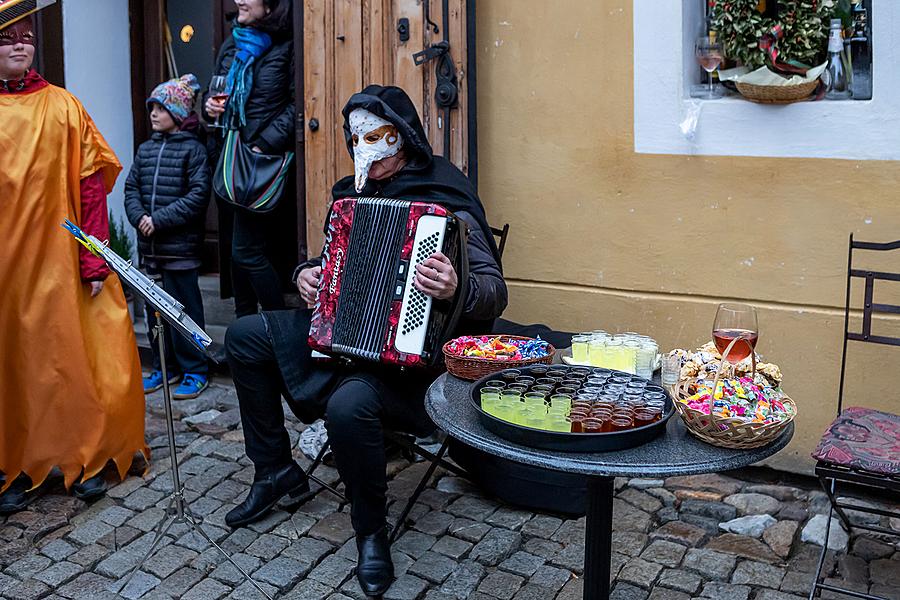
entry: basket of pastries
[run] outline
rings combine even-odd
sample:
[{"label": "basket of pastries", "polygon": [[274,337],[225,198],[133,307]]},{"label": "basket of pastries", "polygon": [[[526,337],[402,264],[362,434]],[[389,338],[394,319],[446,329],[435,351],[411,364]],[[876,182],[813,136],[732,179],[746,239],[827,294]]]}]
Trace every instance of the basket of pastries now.
[{"label": "basket of pastries", "polygon": [[551,364],[556,348],[542,339],[507,335],[486,335],[484,336],[462,336],[449,341],[443,345],[443,352],[447,369],[451,374],[459,378],[473,381],[502,370],[536,364]]},{"label": "basket of pastries", "polygon": [[773,442],[796,416],[797,410],[796,404],[781,388],[782,374],[778,366],[770,363],[757,363],[758,355],[754,352],[747,358],[733,365],[726,362],[711,342],[692,352],[678,349],[671,352],[681,358],[681,370],[678,384],[672,390],[675,408],[690,433],[696,437],[715,446],[737,449],[757,448]]}]

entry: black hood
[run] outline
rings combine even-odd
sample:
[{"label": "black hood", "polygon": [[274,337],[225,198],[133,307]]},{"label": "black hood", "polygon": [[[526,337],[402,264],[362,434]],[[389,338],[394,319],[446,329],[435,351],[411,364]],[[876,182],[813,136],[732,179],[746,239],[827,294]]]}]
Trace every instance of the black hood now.
[{"label": "black hood", "polygon": [[454,212],[467,212],[477,221],[490,247],[496,261],[500,266],[500,257],[481,202],[473,183],[455,166],[443,157],[434,155],[415,107],[406,92],[400,88],[370,85],[361,92],[353,95],[343,109],[345,135],[349,152],[353,158],[352,137],[349,126],[349,113],[358,108],[363,108],[389,121],[397,127],[404,139],[404,148],[408,161],[407,165],[398,173],[388,180],[380,181],[368,179],[362,192],[356,192],[354,179],[352,175],[339,180],[332,189],[333,199],[377,196],[401,200],[430,202],[439,204]]},{"label": "black hood", "polygon": [[362,91],[353,95],[342,110],[344,121],[343,129],[349,153],[353,157],[352,135],[349,124],[349,116],[352,111],[361,107],[389,121],[397,127],[404,141],[403,148],[413,168],[421,168],[426,166],[432,161],[433,151],[427,137],[415,106],[404,90],[394,86],[369,85]]}]

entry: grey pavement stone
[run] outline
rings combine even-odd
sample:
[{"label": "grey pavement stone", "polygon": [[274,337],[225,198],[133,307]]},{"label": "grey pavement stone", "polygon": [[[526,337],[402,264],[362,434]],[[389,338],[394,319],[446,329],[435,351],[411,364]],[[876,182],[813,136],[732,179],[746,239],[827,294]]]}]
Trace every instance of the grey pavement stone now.
[{"label": "grey pavement stone", "polygon": [[393,546],[397,550],[409,555],[415,559],[419,558],[433,546],[437,540],[434,536],[415,531],[406,531]]},{"label": "grey pavement stone", "polygon": [[454,495],[431,488],[428,488],[420,495],[419,502],[435,510],[442,510],[448,506],[456,496]]},{"label": "grey pavement stone", "polygon": [[166,517],[164,509],[160,508],[153,508],[139,513],[128,521],[129,525],[145,532],[151,531]]},{"label": "grey pavement stone", "polygon": [[[208,576],[229,585],[236,586],[244,581],[244,577],[238,569],[229,561],[223,557],[219,556],[218,566]],[[262,561],[258,558],[244,553],[236,553],[230,557],[247,572],[252,574],[262,565]]]},{"label": "grey pavement stone", "polygon": [[480,592],[502,600],[509,600],[514,596],[524,582],[523,578],[519,576],[507,573],[496,572],[490,574],[482,580],[477,589]]},{"label": "grey pavement stone", "polygon": [[[191,530],[179,538],[175,543],[179,545],[197,552],[202,552],[212,546],[205,537],[196,531]],[[221,528],[207,524],[199,525],[204,532],[217,543],[226,537],[229,532]]]},{"label": "grey pavement stone", "polygon": [[627,583],[617,582],[614,588],[610,594],[610,600],[647,600],[648,594],[645,590]]},{"label": "grey pavement stone", "polygon": [[528,583],[536,584],[549,589],[555,592],[561,589],[569,580],[573,574],[567,570],[561,569],[547,565],[543,565],[535,571]]},{"label": "grey pavement stone", "polygon": [[500,562],[499,568],[524,577],[531,577],[546,562],[544,558],[524,551],[518,551],[513,554],[501,563]]},{"label": "grey pavement stone", "polygon": [[80,549],[67,559],[88,569],[96,565],[102,559],[110,553],[110,550],[102,546],[93,544]]},{"label": "grey pavement stone", "polygon": [[305,565],[311,567],[318,563],[323,557],[333,552],[335,548],[326,542],[313,538],[307,537],[303,537],[292,542],[280,555],[295,559]]},{"label": "grey pavement stone", "polygon": [[288,540],[271,534],[263,534],[246,548],[247,553],[265,560],[271,560],[285,549],[289,544]]},{"label": "grey pavement stone", "polygon": [[224,597],[232,591],[232,588],[211,578],[207,578],[202,580],[198,583],[182,596],[182,600],[217,600]]},{"label": "grey pavement stone", "polygon": [[[396,576],[407,572],[412,565],[416,561],[404,553],[392,550],[391,554]],[[355,556],[352,562],[356,563],[356,559]]]},{"label": "grey pavement stone", "polygon": [[423,533],[434,536],[442,536],[447,532],[454,520],[453,516],[443,512],[433,510],[416,521],[413,528]]},{"label": "grey pavement stone", "polygon": [[131,600],[136,600],[143,597],[148,592],[158,586],[160,582],[158,578],[139,570],[128,584],[119,594],[124,598]]},{"label": "grey pavement stone", "polygon": [[510,556],[521,547],[522,541],[522,537],[520,533],[498,528],[494,528],[486,534],[484,538],[474,546],[470,553],[470,558],[490,566],[496,566]]},{"label": "grey pavement stone", "polygon": [[229,502],[234,500],[240,495],[247,491],[247,487],[244,485],[229,479],[230,480],[220,481],[210,488],[207,492],[207,496],[224,502]]},{"label": "grey pavement stone", "polygon": [[305,566],[298,561],[284,557],[278,557],[269,561],[253,574],[258,581],[268,583],[282,590],[286,590],[294,585],[307,574],[309,568]]},{"label": "grey pavement stone", "polygon": [[546,539],[550,539],[564,522],[560,519],[552,516],[537,514],[533,518],[523,525],[522,530],[523,535],[534,536]]},{"label": "grey pavement stone", "polygon": [[705,598],[711,598],[715,600],[747,600],[751,591],[749,587],[741,585],[737,585],[715,582],[710,582],[704,585],[701,596]]},{"label": "grey pavement stone", "polygon": [[334,545],[339,546],[354,536],[349,513],[340,512],[331,514],[320,520],[309,531],[309,535],[329,542]]},{"label": "grey pavement stone", "polygon": [[198,556],[197,552],[181,547],[173,545],[168,545],[156,551],[143,565],[142,569],[152,574],[164,579],[179,569],[189,564],[192,560]]},{"label": "grey pavement stone", "polygon": [[124,524],[134,516],[134,512],[126,508],[117,505],[115,506],[111,506],[103,510],[98,516],[100,520],[115,527],[118,527]]},{"label": "grey pavement stone", "polygon": [[693,548],[688,550],[684,559],[684,567],[695,571],[715,580],[722,581],[729,581],[731,573],[735,567],[736,559],[734,556],[710,550]]},{"label": "grey pavement stone", "polygon": [[333,589],[330,587],[310,579],[304,579],[295,586],[290,592],[283,596],[283,600],[323,600],[333,593]]},{"label": "grey pavement stone", "polygon": [[515,509],[503,506],[499,508],[486,518],[485,522],[495,526],[513,530],[519,530],[532,517],[533,513]]},{"label": "grey pavement stone", "polygon": [[454,494],[479,493],[478,488],[473,484],[467,480],[459,477],[449,475],[440,479],[436,485],[436,489],[445,493]]},{"label": "grey pavement stone", "polygon": [[471,519],[477,521],[483,521],[500,507],[496,502],[483,498],[475,496],[461,496],[454,501],[447,507],[446,511],[456,516]]},{"label": "grey pavement stone", "polygon": [[16,581],[3,591],[3,597],[9,600],[29,600],[44,597],[51,591],[50,587],[42,582],[33,579],[29,579],[25,581]]},{"label": "grey pavement stone", "polygon": [[467,560],[460,563],[456,569],[441,586],[439,590],[460,600],[466,599],[474,591],[485,574],[485,569],[479,564],[471,560]]},{"label": "grey pavement stone", "polygon": [[585,518],[574,520],[566,520],[549,539],[553,541],[557,541],[566,544],[575,543],[579,543],[583,544],[585,539]]},{"label": "grey pavement stone", "polygon": [[80,525],[66,535],[70,539],[82,545],[87,545],[95,543],[102,537],[114,531],[114,527],[104,522],[97,517]]},{"label": "grey pavement stone", "polygon": [[555,591],[533,583],[528,583],[518,591],[514,597],[515,600],[552,600],[555,595]]},{"label": "grey pavement stone", "polygon": [[775,514],[781,509],[781,503],[776,499],[767,495],[756,493],[740,493],[725,497],[723,502],[736,507],[740,516],[764,514]]},{"label": "grey pavement stone", "polygon": [[776,523],[763,532],[762,538],[775,554],[784,559],[789,556],[796,534],[799,525],[796,521],[784,520]]},{"label": "grey pavement stone", "polygon": [[300,514],[294,514],[288,519],[278,524],[272,533],[281,537],[284,537],[290,540],[296,540],[303,536],[308,534],[309,530],[315,525],[316,520],[308,516]]},{"label": "grey pavement stone", "polygon": [[658,581],[658,585],[685,592],[693,595],[699,590],[703,581],[701,577],[694,573],[679,569],[665,569],[660,576]]},{"label": "grey pavement stone", "polygon": [[737,567],[732,577],[732,583],[767,587],[769,588],[778,589],[780,586],[785,574],[785,570],[769,564],[750,561],[742,561]]},{"label": "grey pavement stone", "polygon": [[524,543],[524,550],[530,553],[541,557],[546,560],[550,560],[557,556],[563,549],[564,545],[560,543],[539,538],[533,538]]},{"label": "grey pavement stone", "polygon": [[662,487],[657,488],[650,488],[643,491],[660,501],[665,507],[673,507],[677,503],[677,499],[676,495]]},{"label": "grey pavement stone", "polygon": [[584,583],[582,578],[573,578],[564,586],[557,596],[557,600],[583,600],[583,591]]},{"label": "grey pavement stone", "polygon": [[662,502],[655,497],[643,491],[632,488],[627,488],[615,496],[646,512],[650,513],[654,513],[663,507]]},{"label": "grey pavement stone", "polygon": [[244,528],[240,528],[233,531],[220,545],[227,551],[231,553],[242,552],[252,543],[258,539],[259,535],[251,530]]},{"label": "grey pavement stone", "polygon": [[709,541],[705,547],[709,549],[734,554],[746,558],[774,563],[779,561],[778,557],[772,552],[768,546],[761,541],[754,538],[727,533],[719,536]]},{"label": "grey pavement stone", "polygon": [[788,570],[782,581],[780,590],[787,593],[797,593],[803,595],[807,595],[812,588],[814,580],[814,575],[810,573],[797,572]]},{"label": "grey pavement stone", "polygon": [[647,600],[689,600],[692,598],[687,594],[681,592],[665,588],[655,588],[651,593]]},{"label": "grey pavement stone", "polygon": [[324,517],[337,511],[339,506],[330,493],[320,493],[311,499],[297,508],[297,512],[313,517],[317,519]]},{"label": "grey pavement stone", "polygon": [[[828,518],[826,515],[816,515],[809,520],[803,528],[801,534],[801,541],[815,544],[821,546],[825,544],[825,541]],[[828,548],[841,552],[847,549],[849,539],[849,535],[845,532],[839,519],[835,517],[832,521],[828,536]]]},{"label": "grey pavement stone", "polygon": [[[268,533],[275,529],[275,527],[290,517],[290,514],[283,510],[272,510],[264,518],[248,525],[250,529],[258,533]],[[230,511],[230,507],[227,507]]]},{"label": "grey pavement stone", "polygon": [[474,545],[470,542],[459,539],[452,536],[447,535],[442,537],[432,546],[431,550],[449,557],[455,560],[459,560],[467,554]]},{"label": "grey pavement stone", "polygon": [[77,548],[71,544],[61,539],[56,539],[47,544],[41,549],[41,553],[55,561],[63,560],[75,552],[76,552]]},{"label": "grey pavement stone", "polygon": [[[728,522],[720,523],[719,528],[724,531],[741,535],[745,535],[757,538],[761,537],[766,530],[776,524],[777,520],[769,514],[755,514],[736,518]],[[790,523],[788,520],[784,523]]]},{"label": "grey pavement stone", "polygon": [[710,518],[719,522],[733,520],[737,515],[737,509],[735,506],[721,502],[716,502],[701,500],[686,500],[681,503],[680,510],[682,515],[689,514]]},{"label": "grey pavement stone", "polygon": [[410,600],[419,597],[425,590],[428,586],[427,582],[419,578],[409,574],[403,574],[398,577],[384,595],[385,600]]},{"label": "grey pavement stone", "polygon": [[327,557],[320,563],[309,573],[308,577],[314,580],[334,588],[340,587],[343,582],[347,580],[354,565],[350,560],[333,555]]},{"label": "grey pavement stone", "polygon": [[418,576],[435,584],[440,584],[454,571],[457,565],[456,561],[435,552],[427,551],[407,569],[410,574]]},{"label": "grey pavement stone", "polygon": [[637,585],[643,588],[650,588],[656,578],[662,570],[663,566],[638,558],[631,558],[624,566],[618,575],[618,580]]},{"label": "grey pavement stone", "polygon": [[124,500],[124,506],[135,511],[141,512],[151,507],[164,498],[165,494],[163,492],[151,489],[147,487],[141,487],[130,494]]},{"label": "grey pavement stone", "polygon": [[613,503],[613,530],[618,531],[629,531],[648,532],[652,523],[652,518],[649,514],[618,498],[614,498]]},{"label": "grey pavement stone", "polygon": [[425,596],[424,600],[454,600],[455,596],[448,594],[437,589],[431,588],[433,589],[428,590]]},{"label": "grey pavement stone", "polygon": [[648,543],[648,536],[644,533],[624,531],[615,531],[612,535],[612,546],[615,551],[630,556],[639,556]]},{"label": "grey pavement stone", "polygon": [[139,477],[128,477],[122,482],[110,487],[110,488],[107,492],[107,497],[114,499],[123,499],[134,491],[143,486],[146,485],[146,481]]},{"label": "grey pavement stone", "polygon": [[687,549],[685,546],[664,540],[655,540],[639,555],[645,560],[661,564],[668,567],[675,567],[679,565]]},{"label": "grey pavement stone", "polygon": [[33,578],[47,584],[52,588],[56,588],[65,583],[73,579],[84,571],[83,567],[74,563],[66,561],[61,561],[35,574]]},{"label": "grey pavement stone", "polygon": [[93,573],[85,573],[56,590],[57,593],[67,598],[78,599],[91,598],[91,599],[115,597],[111,590],[114,589],[115,584],[112,580]]},{"label": "grey pavement stone", "polygon": [[576,573],[581,573],[583,569],[585,548],[583,544],[579,543],[572,543],[565,546],[549,560],[553,564],[568,569]]},{"label": "grey pavement stone", "polygon": [[805,600],[806,595],[802,596],[793,595],[771,590],[764,589],[757,593],[754,600]]},{"label": "grey pavement stone", "polygon": [[894,547],[865,535],[857,536],[852,542],[851,552],[855,555],[867,561],[890,557],[895,552]]},{"label": "grey pavement stone", "polygon": [[21,579],[26,579],[43,570],[50,566],[52,562],[48,557],[31,554],[15,562],[5,569],[5,572],[10,575],[13,575]]},{"label": "grey pavement stone", "polygon": [[449,528],[449,533],[464,540],[475,543],[479,542],[491,529],[489,525],[464,518],[456,518]]},{"label": "grey pavement stone", "polygon": [[205,573],[196,569],[189,567],[184,567],[179,569],[166,578],[158,587],[156,591],[170,595],[175,598],[180,598],[189,590],[205,578]]}]

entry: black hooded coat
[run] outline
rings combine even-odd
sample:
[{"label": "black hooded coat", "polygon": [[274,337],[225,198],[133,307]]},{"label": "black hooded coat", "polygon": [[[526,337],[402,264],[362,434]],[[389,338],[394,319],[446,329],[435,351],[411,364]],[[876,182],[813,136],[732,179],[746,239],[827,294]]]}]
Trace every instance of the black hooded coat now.
[{"label": "black hooded coat", "polygon": [[[461,320],[454,335],[489,333],[507,304],[507,290],[502,274],[499,254],[482,205],[472,184],[462,172],[443,157],[434,155],[414,105],[401,88],[372,85],[351,97],[343,111],[345,137],[352,157],[353,149],[348,122],[350,113],[357,108],[364,108],[396,125],[403,138],[408,164],[388,181],[368,180],[362,192],[356,193],[353,176],[344,177],[333,186],[333,199],[352,197],[380,197],[433,202],[448,208],[469,226],[467,245],[469,264],[468,292]],[[303,420],[316,418],[330,394],[341,382],[351,378],[363,380],[381,393],[395,395],[399,401],[384,404],[414,409],[395,415],[386,415],[411,431],[425,433],[428,427],[421,401],[428,386],[437,375],[436,371],[411,369],[404,371],[384,365],[359,363],[352,367],[341,366],[337,361],[316,362],[309,358],[311,352],[306,342],[311,310],[263,312],[287,391],[296,402],[293,409],[314,409],[309,414],[297,414]],[[300,270],[320,264],[321,258],[314,258],[297,267],[295,279]]]}]

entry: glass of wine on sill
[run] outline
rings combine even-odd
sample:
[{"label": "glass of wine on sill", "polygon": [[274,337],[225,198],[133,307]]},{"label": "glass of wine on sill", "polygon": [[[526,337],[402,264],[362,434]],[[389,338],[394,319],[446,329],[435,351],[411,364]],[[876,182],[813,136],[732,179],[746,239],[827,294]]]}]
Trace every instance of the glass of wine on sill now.
[{"label": "glass of wine on sill", "polygon": [[759,335],[757,314],[755,308],[747,304],[731,303],[723,303],[718,306],[713,326],[712,334],[716,348],[725,359],[732,366],[750,356],[755,350]]},{"label": "glass of wine on sill", "polygon": [[691,90],[691,96],[703,99],[716,99],[720,98],[724,95],[718,86],[714,86],[712,74],[720,67],[724,60],[724,50],[722,44],[713,37],[708,36],[704,36],[697,39],[695,45],[695,56],[699,64],[707,74],[708,78],[708,86],[693,86]]}]

